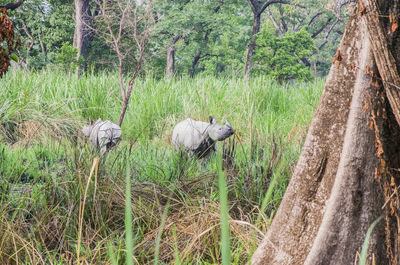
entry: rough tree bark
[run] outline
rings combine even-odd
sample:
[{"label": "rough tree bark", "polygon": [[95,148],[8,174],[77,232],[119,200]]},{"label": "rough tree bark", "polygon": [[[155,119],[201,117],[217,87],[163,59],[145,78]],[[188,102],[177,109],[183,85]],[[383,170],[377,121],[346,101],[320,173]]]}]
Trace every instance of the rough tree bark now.
[{"label": "rough tree bark", "polygon": [[[377,47],[375,42],[371,43],[368,30],[372,23],[362,17],[373,13],[369,5],[361,3],[359,7],[354,7],[341,42],[339,46],[320,101],[307,136],[303,149],[294,173],[280,207],[263,241],[253,255],[252,264],[353,264],[364,240],[366,232],[373,221],[384,213],[386,222],[380,222],[373,232],[368,252],[371,265],[373,258],[377,264],[399,264],[398,241],[398,211],[399,207],[397,189],[399,181],[400,155],[400,129],[393,111],[393,100],[388,99],[383,86],[377,69],[374,54]],[[380,13],[386,15],[380,20],[387,20],[389,12],[399,15],[399,1],[387,1],[379,0]],[[397,35],[393,40],[391,51],[399,64],[400,55],[395,47],[399,46],[400,39]],[[386,81],[387,72],[381,72],[380,76]],[[382,67],[378,67],[380,71],[386,71]],[[376,0],[364,0],[369,3]]]},{"label": "rough tree bark", "polygon": [[75,0],[75,29],[74,33],[73,46],[78,49],[77,60],[82,56],[83,60],[83,64],[78,67],[77,72],[78,76],[82,74],[82,71],[85,71],[87,66],[87,57],[89,52],[90,36],[90,30],[89,26],[91,19],[90,9],[89,2],[91,0]]}]

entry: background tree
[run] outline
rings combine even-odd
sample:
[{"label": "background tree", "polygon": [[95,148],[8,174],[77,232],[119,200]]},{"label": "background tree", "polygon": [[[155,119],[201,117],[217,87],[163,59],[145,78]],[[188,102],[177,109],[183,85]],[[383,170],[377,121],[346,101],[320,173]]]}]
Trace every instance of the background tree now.
[{"label": "background tree", "polygon": [[271,0],[267,1],[253,0],[248,0],[248,2],[251,8],[253,15],[253,23],[250,41],[248,47],[248,48],[245,67],[245,76],[248,76],[252,65],[251,61],[251,57],[253,56],[254,51],[256,47],[256,37],[260,30],[261,22],[261,16],[263,13],[270,5],[278,3],[288,4],[290,3],[289,1],[281,0]]},{"label": "background tree", "polygon": [[77,68],[77,75],[81,75],[81,71],[85,71],[87,67],[87,59],[89,52],[89,50],[91,35],[90,25],[92,21],[92,16],[90,8],[90,0],[74,0],[75,6],[75,26],[73,42],[73,46],[78,49],[77,58],[82,57],[84,63]]},{"label": "background tree", "polygon": [[[113,51],[118,60],[117,68],[118,70],[122,101],[122,108],[118,123],[121,127],[125,115],[135,80],[141,71],[144,58],[144,54],[149,40],[151,27],[154,23],[154,18],[153,5],[152,1],[142,3],[130,0],[118,0],[114,1],[108,1],[98,2],[99,13],[95,21],[100,25],[96,29],[90,28],[103,38]],[[124,74],[125,61],[131,61],[133,58],[135,66],[128,84],[125,83]]]},{"label": "background tree", "polygon": [[330,58],[332,58],[339,43],[340,38],[343,33],[344,27],[344,23],[347,19],[348,15],[346,8],[347,1],[337,1],[337,6],[329,5],[327,1],[320,1],[311,0],[303,2],[304,7],[293,6],[280,4],[272,5],[266,9],[266,14],[280,37],[284,36],[287,32],[292,33],[304,29],[309,33],[314,42],[315,47],[311,56],[302,59],[302,63],[308,67],[312,66],[314,70],[319,72],[323,75],[326,75],[330,67]]},{"label": "background tree", "polygon": [[10,18],[7,11],[9,10],[13,10],[17,8],[21,5],[23,1],[20,1],[16,3],[9,3],[4,5],[0,5],[0,78],[7,72],[10,65],[10,61],[13,57],[13,53],[17,48],[20,44],[20,40],[19,35],[16,40],[16,36],[14,30],[14,23]]},{"label": "background tree", "polygon": [[307,31],[303,29],[293,33],[286,33],[283,37],[276,36],[265,27],[257,36],[257,52],[253,57],[254,65],[252,71],[261,74],[268,76],[279,81],[282,81],[294,79],[308,81],[312,79],[312,74],[310,68],[303,64],[302,61],[311,55],[314,47],[312,38]]},{"label": "background tree", "polygon": [[397,29],[399,9],[398,1],[380,1],[364,0],[350,5],[353,9],[342,40],[336,52],[320,103],[312,122],[299,161],[279,209],[267,233],[266,237],[253,256],[252,264],[353,264],[362,245],[368,228],[382,214],[385,221],[378,224],[370,240],[370,246],[368,250],[370,263],[377,262],[384,264],[399,264],[398,226],[399,222],[399,200],[397,189],[399,182],[399,147],[400,122],[398,83],[400,83],[396,69],[399,65],[398,55],[399,33]]},{"label": "background tree", "polygon": [[67,42],[72,43],[73,39],[74,25],[70,21],[74,12],[71,0],[56,0],[45,3],[41,1],[28,1],[15,13],[17,25],[19,26],[22,37],[23,43],[25,43],[25,48],[19,50],[21,59],[26,63],[29,68],[41,69],[50,63],[56,63],[56,58],[63,44]]}]

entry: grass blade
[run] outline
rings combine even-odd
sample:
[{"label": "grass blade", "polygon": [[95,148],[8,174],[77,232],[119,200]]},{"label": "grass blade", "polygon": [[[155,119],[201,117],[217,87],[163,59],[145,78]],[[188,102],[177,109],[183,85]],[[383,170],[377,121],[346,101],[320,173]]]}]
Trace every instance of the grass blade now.
[{"label": "grass blade", "polygon": [[168,213],[169,207],[169,200],[166,206],[165,206],[161,220],[161,223],[157,235],[155,247],[155,254],[154,265],[158,265],[159,263],[159,252],[161,240],[163,230],[165,225],[165,221]]},{"label": "grass blade", "polygon": [[126,264],[128,265],[132,265],[134,264],[133,253],[133,240],[132,219],[132,210],[131,189],[130,164],[129,161],[128,160],[126,167],[126,176],[125,197],[125,226],[126,248]]},{"label": "grass blade", "polygon": [[115,249],[113,245],[111,244],[113,243],[109,243],[107,247],[107,253],[110,258],[110,261],[112,265],[116,265],[118,264],[117,261],[115,254]]},{"label": "grass blade", "polygon": [[[228,191],[225,176],[225,174],[221,168],[219,168],[218,171],[219,196],[220,204],[220,216],[221,238],[221,247],[222,261],[222,265],[227,265],[231,264],[230,238],[229,216],[228,207]],[[222,163],[217,163],[220,164]]]},{"label": "grass blade", "polygon": [[361,252],[359,265],[365,265],[366,263],[367,258],[367,254],[369,242],[370,237],[374,228],[379,222],[383,217],[384,216],[380,216],[372,223],[367,232],[366,235],[364,242],[362,246],[362,250]]}]

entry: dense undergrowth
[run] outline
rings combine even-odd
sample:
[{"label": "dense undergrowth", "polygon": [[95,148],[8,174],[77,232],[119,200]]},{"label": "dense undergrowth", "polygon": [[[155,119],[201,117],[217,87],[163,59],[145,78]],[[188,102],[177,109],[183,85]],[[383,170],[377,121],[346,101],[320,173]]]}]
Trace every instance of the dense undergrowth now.
[{"label": "dense undergrowth", "polygon": [[[130,164],[132,210],[133,252],[135,264],[221,264],[218,168],[222,167],[226,177],[228,196],[231,264],[245,264],[265,232],[279,204],[300,152],[303,141],[323,87],[323,79],[305,84],[295,83],[280,85],[268,79],[258,78],[247,83],[240,79],[224,79],[205,77],[156,80],[149,77],[137,81],[123,125],[123,140],[117,148],[98,161],[95,154],[80,133],[81,126],[99,117],[117,121],[121,106],[121,101],[117,75],[109,74],[88,75],[79,79],[60,72],[48,71],[27,73],[15,71],[7,73],[0,83],[0,264],[108,264],[112,262],[125,265],[125,167]],[[206,121],[210,114],[221,123],[227,119],[237,132],[226,144],[219,143],[218,151],[205,167],[199,162],[181,155],[173,150],[169,142],[174,124],[188,117]]]}]

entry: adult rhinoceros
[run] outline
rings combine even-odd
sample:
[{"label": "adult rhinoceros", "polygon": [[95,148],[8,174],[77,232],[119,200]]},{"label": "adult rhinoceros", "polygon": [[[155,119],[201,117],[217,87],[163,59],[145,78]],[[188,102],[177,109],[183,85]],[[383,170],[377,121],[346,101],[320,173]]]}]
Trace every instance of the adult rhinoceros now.
[{"label": "adult rhinoceros", "polygon": [[232,126],[227,122],[222,126],[218,124],[214,118],[210,116],[209,119],[209,123],[200,121],[196,121],[189,118],[185,120],[178,123],[175,127],[173,131],[172,138],[172,143],[177,150],[183,150],[191,155],[195,155],[201,158],[207,157],[210,153],[216,151],[216,141],[222,141],[234,134],[234,130]]}]

